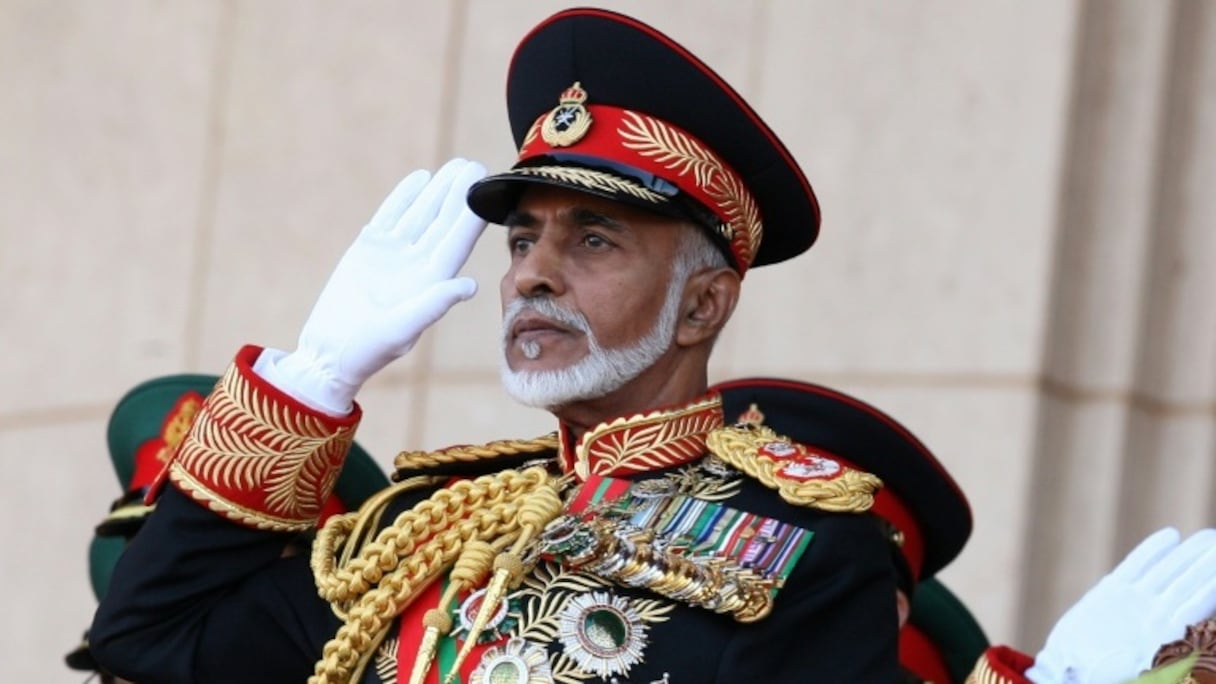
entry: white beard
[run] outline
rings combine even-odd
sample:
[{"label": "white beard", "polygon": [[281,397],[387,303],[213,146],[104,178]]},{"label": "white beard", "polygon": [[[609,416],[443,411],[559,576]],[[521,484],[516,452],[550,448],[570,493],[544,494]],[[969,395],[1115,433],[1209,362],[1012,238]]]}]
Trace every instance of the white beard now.
[{"label": "white beard", "polygon": [[[551,410],[578,401],[603,397],[619,389],[649,368],[674,345],[676,326],[686,275],[676,273],[669,282],[663,307],[651,331],[633,344],[618,349],[606,349],[599,344],[586,319],[581,313],[563,308],[548,297],[518,298],[510,302],[503,316],[503,338],[500,368],[501,381],[508,395],[524,405]],[[524,311],[533,311],[545,317],[582,332],[588,339],[588,352],[583,358],[564,368],[534,371],[517,371],[510,368],[506,355],[511,328],[516,318]],[[521,350],[528,359],[536,359],[542,355],[540,344],[526,342]]]}]

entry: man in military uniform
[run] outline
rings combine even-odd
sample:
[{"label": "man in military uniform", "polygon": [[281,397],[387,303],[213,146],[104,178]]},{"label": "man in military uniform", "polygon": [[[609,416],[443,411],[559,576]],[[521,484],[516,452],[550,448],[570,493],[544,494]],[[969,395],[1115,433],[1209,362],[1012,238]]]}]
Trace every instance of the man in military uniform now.
[{"label": "man in military uniform", "polygon": [[[771,681],[879,682],[897,680],[895,580],[887,536],[868,511],[880,484],[875,476],[770,431],[726,424],[720,394],[708,390],[706,367],[712,345],[733,311],[746,271],[793,257],[812,245],[820,222],[815,196],[789,152],[750,107],[714,72],[666,36],[629,18],[597,10],[571,10],[548,19],[523,40],[511,64],[507,105],[520,156],[512,170],[486,178],[477,164],[456,159],[434,175],[412,174],[389,196],[336,268],[291,353],[251,347],[242,350],[205,404],[168,470],[157,508],[128,550],[93,625],[93,651],[112,670],[139,681],[447,681]],[[422,330],[475,290],[470,279],[456,277],[486,220],[504,224],[511,263],[503,280],[505,387],[519,401],[548,408],[559,421],[555,436],[402,456],[396,486],[320,532],[311,557],[279,558],[287,534],[311,526],[360,418],[353,396],[369,376],[408,350]]]},{"label": "man in military uniform", "polygon": [[[674,41],[636,20],[600,10],[569,10],[549,18],[524,38],[512,60],[507,107],[520,158],[512,169],[490,177],[475,163],[455,159],[434,174],[412,173],[392,192],[340,261],[291,351],[243,348],[208,398],[150,496],[158,505],[126,552],[94,620],[92,650],[103,666],[141,682],[451,682],[898,682],[896,589],[889,530],[873,513],[880,480],[828,446],[809,446],[760,421],[727,422],[729,390],[711,391],[705,369],[715,339],[730,318],[747,270],[791,258],[812,246],[820,215],[811,187],[781,141],[728,84]],[[369,499],[357,514],[335,517],[319,532],[310,555],[282,556],[294,533],[312,528],[332,488],[361,416],[354,397],[367,378],[409,350],[423,330],[476,291],[473,281],[457,276],[487,220],[504,225],[511,264],[502,281],[504,386],[515,399],[550,410],[558,421],[555,435],[399,456],[394,485]],[[921,572],[953,556],[906,539],[903,555]]]}]

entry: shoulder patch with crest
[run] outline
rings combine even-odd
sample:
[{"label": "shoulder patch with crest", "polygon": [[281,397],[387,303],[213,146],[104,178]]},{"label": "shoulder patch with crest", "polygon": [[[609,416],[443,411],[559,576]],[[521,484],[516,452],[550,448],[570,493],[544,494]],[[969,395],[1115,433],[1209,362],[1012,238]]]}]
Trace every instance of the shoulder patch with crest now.
[{"label": "shoulder patch with crest", "polygon": [[783,499],[795,505],[835,512],[865,512],[872,507],[875,494],[882,485],[881,480],[873,474],[852,468],[831,457],[776,433],[769,427],[752,423],[741,423],[736,425],[717,429],[709,433],[706,443],[710,452],[735,468],[778,492]]}]

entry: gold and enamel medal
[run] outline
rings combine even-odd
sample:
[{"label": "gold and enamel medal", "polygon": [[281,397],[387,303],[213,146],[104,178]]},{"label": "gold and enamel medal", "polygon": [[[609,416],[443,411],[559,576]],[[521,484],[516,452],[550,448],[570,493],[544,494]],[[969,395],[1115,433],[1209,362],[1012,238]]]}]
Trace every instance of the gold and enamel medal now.
[{"label": "gold and enamel medal", "polygon": [[[509,596],[506,600],[500,602],[497,609],[476,639],[479,644],[493,643],[506,637],[518,623],[519,600]],[[453,637],[464,640],[469,633],[483,601],[486,589],[482,588],[472,593],[454,609],[455,625],[452,633]]]},{"label": "gold and enamel medal", "polygon": [[559,617],[558,635],[566,654],[578,664],[579,668],[603,678],[627,674],[630,668],[641,661],[646,641],[647,626],[638,612],[626,598],[598,591],[572,597],[566,604]]},{"label": "gold and enamel medal", "polygon": [[554,681],[550,669],[548,655],[543,647],[530,643],[521,638],[513,637],[504,644],[490,648],[483,655],[478,665],[470,675],[470,684],[550,684]]}]

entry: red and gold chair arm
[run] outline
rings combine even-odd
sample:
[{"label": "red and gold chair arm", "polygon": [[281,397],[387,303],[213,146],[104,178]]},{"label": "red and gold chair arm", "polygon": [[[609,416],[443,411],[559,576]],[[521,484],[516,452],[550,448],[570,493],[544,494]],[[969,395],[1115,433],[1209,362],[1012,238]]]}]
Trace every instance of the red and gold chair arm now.
[{"label": "red and gold chair arm", "polygon": [[1023,674],[1034,662],[1033,658],[1007,646],[994,646],[987,649],[978,660],[974,669],[967,679],[965,684],[1032,684]]},{"label": "red and gold chair arm", "polygon": [[278,531],[303,531],[313,528],[337,480],[362,413],[357,403],[349,415],[338,419],[310,409],[260,378],[251,368],[262,348],[247,346],[241,350],[203,405],[167,469],[167,479],[185,494],[225,518],[247,527]]}]

